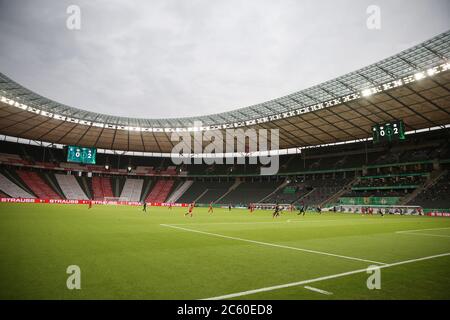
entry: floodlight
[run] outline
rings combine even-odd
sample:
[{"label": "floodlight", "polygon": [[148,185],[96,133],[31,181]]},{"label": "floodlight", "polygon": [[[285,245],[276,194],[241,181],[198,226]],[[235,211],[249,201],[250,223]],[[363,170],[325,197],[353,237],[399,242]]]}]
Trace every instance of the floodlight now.
[{"label": "floodlight", "polygon": [[416,80],[420,80],[424,78],[425,78],[425,76],[424,72],[419,72],[415,74],[414,77]]},{"label": "floodlight", "polygon": [[362,95],[365,97],[372,95],[372,93],[371,89],[366,89],[362,91]]}]

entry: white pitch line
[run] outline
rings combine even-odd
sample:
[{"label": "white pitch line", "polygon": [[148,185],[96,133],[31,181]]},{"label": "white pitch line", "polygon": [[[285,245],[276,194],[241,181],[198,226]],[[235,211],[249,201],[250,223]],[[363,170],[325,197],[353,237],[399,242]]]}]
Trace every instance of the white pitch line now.
[{"label": "white pitch line", "polygon": [[398,234],[409,235],[413,235],[428,236],[441,237],[450,238],[450,235],[441,235],[425,233],[411,232],[402,232],[404,233],[400,233]]},{"label": "white pitch line", "polygon": [[[297,223],[299,222],[304,223],[332,222],[337,221],[346,222],[350,221],[367,222],[374,222],[375,220],[348,219],[345,220],[339,219],[314,220],[296,219],[290,219],[282,221],[251,221],[235,222],[237,221],[229,222],[217,222],[195,223],[187,223],[169,224],[172,226],[177,226],[200,225],[217,225],[240,224],[276,224]],[[392,220],[388,222],[393,222]]]},{"label": "white pitch line", "polygon": [[396,231],[396,233],[406,233],[420,231],[424,231],[441,230],[450,229],[450,227],[445,227],[441,228],[432,228],[422,229],[408,230]]},{"label": "white pitch line", "polygon": [[218,237],[235,240],[258,244],[268,246],[281,248],[293,250],[306,252],[325,255],[352,260],[373,263],[381,265],[385,265],[386,263],[370,260],[359,258],[341,255],[325,252],[288,246],[270,243],[253,240],[229,236],[218,234],[202,231],[191,229],[181,227],[172,225],[164,224],[160,225],[163,226],[181,230],[213,236]]},{"label": "white pitch line", "polygon": [[[240,292],[219,296],[208,298],[202,300],[220,300],[234,298],[254,294],[262,292],[266,292],[291,287],[303,285],[326,280],[333,279],[346,276],[360,273],[367,272],[367,268],[345,272],[321,277],[312,279],[289,283],[251,290]],[[407,260],[379,266],[380,269],[392,267],[405,264],[437,258],[446,256],[450,256],[450,252],[441,254],[419,258]]]},{"label": "white pitch line", "polygon": [[310,222],[322,222],[339,221],[343,222],[352,221],[360,221],[362,220],[356,219],[348,219],[344,220],[340,219],[335,219],[317,220],[310,220],[294,219],[290,219],[290,222],[303,222],[301,223]]},{"label": "white pitch line", "polygon": [[331,295],[334,293],[330,292],[320,289],[313,287],[308,286],[304,286],[305,289],[316,292],[326,295]]},{"label": "white pitch line", "polygon": [[[343,220],[341,218],[337,219],[316,220],[294,219],[290,219],[282,221],[251,221],[235,222],[237,221],[229,222],[217,222],[195,223],[187,223],[169,224],[172,226],[178,226],[201,225],[213,225],[246,224],[275,224],[298,223],[298,222],[305,223],[329,222],[339,221],[344,222],[352,221],[365,222],[371,222],[371,223],[375,222],[386,223],[386,221],[378,220],[373,220],[349,219]],[[402,223],[406,221],[388,221],[388,223]],[[409,218],[408,222],[413,220],[413,218]],[[414,220],[421,220],[421,218],[415,218]]]},{"label": "white pitch line", "polygon": [[444,227],[442,228],[429,228],[425,229],[405,230],[395,232],[398,234],[411,235],[429,236],[440,237],[450,238],[450,236],[448,235],[440,235],[438,234],[424,233],[420,231],[428,231],[441,230],[445,230],[450,229],[450,227]]},{"label": "white pitch line", "polygon": [[[241,222],[222,222],[200,223],[186,223],[174,224],[170,224],[170,226],[199,225],[218,225],[239,224],[284,224],[292,222],[318,222],[339,221],[343,221],[339,219],[319,220],[312,220],[288,219],[290,220],[282,221],[255,221],[245,222],[247,221]],[[353,219],[356,220],[360,220],[358,219]],[[348,221],[350,220],[346,220],[344,221]]]}]

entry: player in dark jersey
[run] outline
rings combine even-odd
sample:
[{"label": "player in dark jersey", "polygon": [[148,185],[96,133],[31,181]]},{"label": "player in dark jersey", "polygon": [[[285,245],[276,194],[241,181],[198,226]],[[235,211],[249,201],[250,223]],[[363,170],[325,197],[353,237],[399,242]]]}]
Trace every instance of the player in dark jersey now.
[{"label": "player in dark jersey", "polygon": [[382,216],[384,216],[383,210],[384,209],[380,208],[378,209],[378,213]]},{"label": "player in dark jersey", "polygon": [[143,203],[143,207],[142,211],[147,212],[147,203],[145,202]]},{"label": "player in dark jersey", "polygon": [[280,211],[281,209],[278,203],[276,203],[274,212],[273,213],[273,218],[278,217],[280,215]]},{"label": "player in dark jersey", "polygon": [[296,215],[301,215],[301,213],[304,217],[306,209],[304,205],[302,205],[299,210],[298,214]]}]

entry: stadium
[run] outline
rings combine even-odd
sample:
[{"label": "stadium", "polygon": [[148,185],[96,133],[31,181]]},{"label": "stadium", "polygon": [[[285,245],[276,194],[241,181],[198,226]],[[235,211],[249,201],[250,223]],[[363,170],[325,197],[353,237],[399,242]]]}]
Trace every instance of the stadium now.
[{"label": "stadium", "polygon": [[[1,299],[250,299],[255,300],[302,299],[450,299],[450,30],[365,67],[311,87],[261,103],[229,111],[199,116],[160,119],[123,117],[90,111],[62,104],[33,91],[0,72],[0,237]],[[249,133],[230,150],[221,141],[215,163],[194,160],[213,157],[211,153],[177,152],[173,134],[184,134],[194,144],[199,133],[215,132],[223,137],[238,129],[272,132],[268,150],[254,150],[251,146],[259,145]],[[264,155],[277,163],[276,173],[261,174],[261,169],[270,165],[251,160]],[[382,273],[381,285],[376,281],[370,287],[368,277]],[[211,141],[200,138],[200,150],[206,150]],[[71,278],[73,270],[81,274],[81,280]]]}]

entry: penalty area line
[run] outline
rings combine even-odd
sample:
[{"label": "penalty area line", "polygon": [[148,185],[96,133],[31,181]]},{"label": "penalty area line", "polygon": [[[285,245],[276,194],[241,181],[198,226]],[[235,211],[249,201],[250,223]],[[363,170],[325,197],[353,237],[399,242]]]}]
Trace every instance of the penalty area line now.
[{"label": "penalty area line", "polygon": [[450,229],[450,227],[444,227],[442,228],[430,228],[424,229],[406,230],[398,231],[394,232],[397,234],[412,235],[418,236],[416,235],[425,236],[430,236],[439,237],[450,238],[450,235],[442,235],[438,234],[424,233],[420,231],[428,231],[441,230],[445,230]]},{"label": "penalty area line", "polygon": [[[220,300],[234,298],[258,293],[271,291],[308,284],[321,281],[338,278],[350,275],[367,272],[368,268],[364,268],[332,275],[325,276],[312,279],[289,283],[267,287],[251,290],[245,291],[219,296],[203,299],[204,300]],[[450,256],[450,253],[445,253],[436,255],[413,259],[387,264],[381,266],[377,266],[379,269],[392,267],[405,264],[437,258],[446,256]]]},{"label": "penalty area line", "polygon": [[[253,221],[231,222],[217,222],[195,223],[182,223],[166,225],[167,226],[179,226],[200,225],[198,226],[207,225],[223,225],[242,224],[246,225],[247,224],[284,224],[292,222],[300,222],[304,223],[315,222],[320,222],[339,221],[340,219],[318,220],[311,220],[291,219],[287,219],[289,220],[281,221]],[[359,219],[355,219],[353,220],[357,220]]]},{"label": "penalty area line", "polygon": [[439,237],[450,238],[450,235],[440,235],[427,233],[411,232],[402,232],[397,234],[407,235],[411,235],[418,236],[416,235],[423,236],[430,236]]},{"label": "penalty area line", "polygon": [[305,289],[316,292],[322,294],[327,295],[331,295],[334,293],[330,292],[324,290],[309,286],[304,286]]},{"label": "penalty area line", "polygon": [[345,259],[371,263],[381,265],[385,265],[386,263],[365,259],[348,256],[340,255],[326,252],[307,249],[276,244],[253,240],[235,237],[229,236],[213,233],[192,229],[177,226],[166,224],[159,224],[162,226],[181,230],[196,233],[217,237],[223,238],[245,242],[252,243],[260,245],[275,247],[280,248],[293,250],[323,255],[336,257]]},{"label": "penalty area line", "polygon": [[450,227],[445,227],[441,228],[434,228],[420,229],[410,230],[406,230],[396,231],[396,233],[406,233],[422,231],[428,231],[439,230],[443,230],[450,229]]}]

